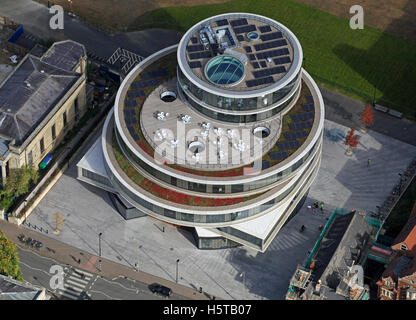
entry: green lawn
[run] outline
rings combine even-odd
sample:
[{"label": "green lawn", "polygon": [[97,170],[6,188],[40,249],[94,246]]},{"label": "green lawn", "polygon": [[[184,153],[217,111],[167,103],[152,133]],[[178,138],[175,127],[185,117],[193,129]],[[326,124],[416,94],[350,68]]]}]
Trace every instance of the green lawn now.
[{"label": "green lawn", "polygon": [[305,56],[304,66],[319,84],[335,90],[366,102],[372,102],[374,94],[378,103],[402,112],[409,118],[416,120],[416,95],[412,94],[416,86],[416,44],[382,32],[374,28],[366,27],[362,30],[353,30],[349,28],[349,21],[337,17],[309,6],[289,0],[234,0],[223,4],[188,7],[178,7],[162,8],[148,13],[140,17],[130,26],[130,30],[134,30],[150,28],[167,28],[185,31],[202,19],[218,14],[230,12],[250,12],[270,17],[282,23],[292,30],[301,42]]}]

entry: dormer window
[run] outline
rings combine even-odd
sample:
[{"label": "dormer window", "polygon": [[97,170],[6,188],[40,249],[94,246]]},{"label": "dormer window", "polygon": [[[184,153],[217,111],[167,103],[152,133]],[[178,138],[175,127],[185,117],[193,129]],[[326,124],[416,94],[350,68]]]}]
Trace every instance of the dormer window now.
[{"label": "dormer window", "polygon": [[401,250],[406,251],[408,250],[407,246],[404,244],[403,243],[400,247]]}]

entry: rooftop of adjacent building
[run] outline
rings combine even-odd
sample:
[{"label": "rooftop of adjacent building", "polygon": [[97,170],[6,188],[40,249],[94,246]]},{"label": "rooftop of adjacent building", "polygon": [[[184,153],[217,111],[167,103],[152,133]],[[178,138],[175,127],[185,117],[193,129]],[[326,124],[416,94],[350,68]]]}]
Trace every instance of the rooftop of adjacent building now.
[{"label": "rooftop of adjacent building", "polygon": [[0,300],[37,300],[43,289],[26,282],[20,282],[4,275],[0,275]]},{"label": "rooftop of adjacent building", "polygon": [[416,201],[411,212],[408,220],[405,225],[400,232],[393,242],[392,247],[394,248],[398,245],[405,245],[407,249],[411,252],[414,257],[416,257]]},{"label": "rooftop of adjacent building", "polygon": [[2,139],[2,145],[8,145],[8,141],[15,140],[16,145],[21,145],[36,127],[47,115],[72,86],[81,76],[73,70],[80,60],[80,58],[85,57],[85,47],[72,41],[63,41],[54,44],[41,58],[29,54],[25,56],[16,68],[4,81],[0,86],[0,135]]}]

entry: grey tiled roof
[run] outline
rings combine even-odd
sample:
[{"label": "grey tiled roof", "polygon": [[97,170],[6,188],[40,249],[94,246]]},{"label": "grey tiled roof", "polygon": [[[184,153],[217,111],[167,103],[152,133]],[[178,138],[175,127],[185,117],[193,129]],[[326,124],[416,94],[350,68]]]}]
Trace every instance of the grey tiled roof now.
[{"label": "grey tiled roof", "polygon": [[22,283],[20,282],[2,275],[0,275],[0,300],[33,300],[41,291],[41,289],[34,286],[28,283]]},{"label": "grey tiled roof", "polygon": [[70,40],[63,41],[54,43],[42,57],[41,61],[52,65],[67,71],[72,71],[79,61],[80,57],[86,57],[86,52],[84,46],[80,44]]},{"label": "grey tiled roof", "polygon": [[38,58],[28,54],[17,68],[5,82],[0,86],[0,134],[2,137],[16,140],[16,145],[21,144],[53,108],[56,104],[66,93],[69,88],[76,82],[80,75],[73,72],[63,70],[49,64],[43,62]]}]

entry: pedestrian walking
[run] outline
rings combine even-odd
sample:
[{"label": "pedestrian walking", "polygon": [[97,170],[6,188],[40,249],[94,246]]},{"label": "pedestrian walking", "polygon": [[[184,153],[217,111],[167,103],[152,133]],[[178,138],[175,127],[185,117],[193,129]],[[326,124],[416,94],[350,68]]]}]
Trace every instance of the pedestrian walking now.
[{"label": "pedestrian walking", "polygon": [[320,207],[322,214],[324,210],[324,203],[322,202],[320,202]]},{"label": "pedestrian walking", "polygon": [[369,167],[371,163],[371,159],[368,159],[367,163],[367,167]]}]

